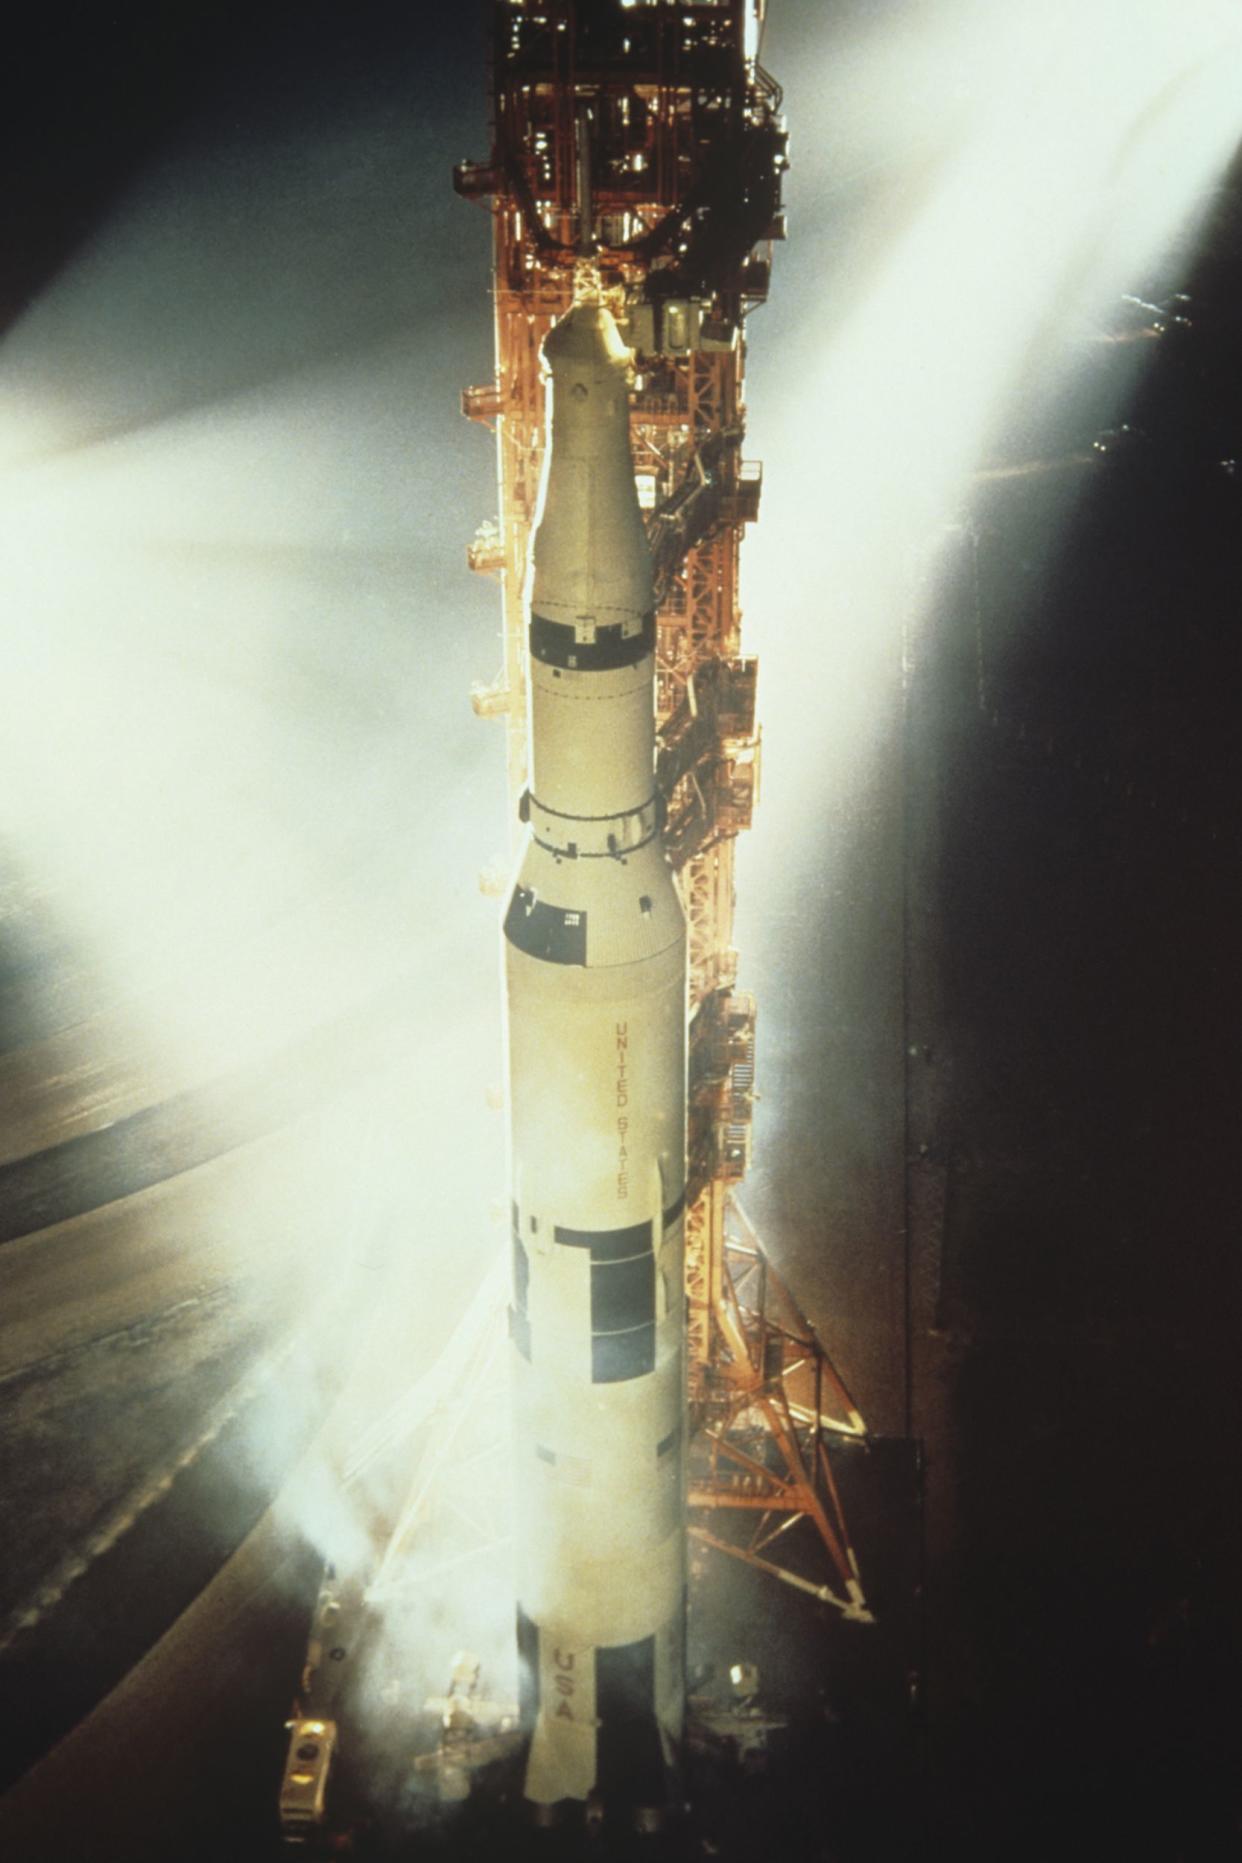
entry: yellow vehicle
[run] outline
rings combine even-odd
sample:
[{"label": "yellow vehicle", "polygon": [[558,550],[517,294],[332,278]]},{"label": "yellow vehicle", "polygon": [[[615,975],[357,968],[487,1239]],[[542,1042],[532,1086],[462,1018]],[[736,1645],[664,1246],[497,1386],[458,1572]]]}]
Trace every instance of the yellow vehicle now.
[{"label": "yellow vehicle", "polygon": [[286,1844],[302,1844],[323,1828],[329,1776],[336,1749],[337,1724],[329,1720],[299,1718],[290,1723],[290,1740],[279,1800],[279,1812],[282,1836]]}]

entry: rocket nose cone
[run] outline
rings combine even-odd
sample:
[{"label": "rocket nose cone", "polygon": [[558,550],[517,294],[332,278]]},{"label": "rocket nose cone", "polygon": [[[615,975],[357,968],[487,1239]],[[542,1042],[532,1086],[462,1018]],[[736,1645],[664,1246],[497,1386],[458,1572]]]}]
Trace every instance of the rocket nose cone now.
[{"label": "rocket nose cone", "polygon": [[543,352],[546,363],[555,372],[558,365],[608,367],[623,369],[628,366],[631,353],[622,341],[615,320],[606,307],[598,303],[577,304],[553,326],[544,340]]}]

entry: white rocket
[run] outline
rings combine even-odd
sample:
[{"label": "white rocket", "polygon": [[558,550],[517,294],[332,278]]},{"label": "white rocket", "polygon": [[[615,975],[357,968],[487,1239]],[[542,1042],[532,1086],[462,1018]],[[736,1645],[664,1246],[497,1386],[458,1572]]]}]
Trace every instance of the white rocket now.
[{"label": "white rocket", "polygon": [[513,1342],[518,1629],[524,1724],[531,1730],[524,1792],[537,1808],[588,1800],[639,1814],[665,1806],[683,1718],[685,1599],[685,1309],[684,1280],[686,937],[683,911],[664,855],[654,777],[654,619],[650,561],[636,494],[629,440],[626,352],[610,313],[598,302],[579,302],[552,329],[543,346],[552,412],[529,601],[530,780],[528,837],[504,920],[513,1275],[510,1327]]}]

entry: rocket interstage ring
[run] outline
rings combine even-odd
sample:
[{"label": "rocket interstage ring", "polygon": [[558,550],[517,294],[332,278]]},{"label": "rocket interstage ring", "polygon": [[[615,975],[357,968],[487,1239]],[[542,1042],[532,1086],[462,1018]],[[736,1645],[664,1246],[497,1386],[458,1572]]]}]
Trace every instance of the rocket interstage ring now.
[{"label": "rocket interstage ring", "polygon": [[533,612],[530,622],[530,650],[534,661],[552,668],[582,672],[603,672],[633,666],[655,650],[656,632],[654,610],[641,616],[602,622],[597,616],[576,616],[571,619],[555,619]]},{"label": "rocket interstage ring", "polygon": [[[510,948],[550,967],[573,966],[609,973],[600,986],[610,1001],[630,992],[641,997],[654,987],[677,987],[678,966],[684,963],[685,921],[658,834],[615,859],[569,859],[531,839],[504,916],[503,931]],[[672,967],[658,985],[649,967],[653,959]],[[571,995],[581,1001],[590,987],[583,981]]]},{"label": "rocket interstage ring", "polygon": [[659,798],[654,792],[649,801],[637,809],[598,816],[580,816],[550,808],[533,795],[528,798],[529,817],[535,841],[554,856],[571,859],[622,859],[645,846],[659,834],[662,824]]},{"label": "rocket interstage ring", "polygon": [[[650,804],[654,787],[654,659],[649,653],[633,665],[590,671],[556,668],[530,661],[529,710],[531,725],[530,789],[544,810],[586,821],[634,813]],[[559,845],[562,836],[554,832],[552,839]]]}]

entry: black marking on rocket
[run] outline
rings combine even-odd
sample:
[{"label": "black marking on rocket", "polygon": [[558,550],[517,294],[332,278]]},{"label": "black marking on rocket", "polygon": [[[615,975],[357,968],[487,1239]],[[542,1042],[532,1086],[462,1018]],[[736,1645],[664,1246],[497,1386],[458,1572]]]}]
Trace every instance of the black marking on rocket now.
[{"label": "black marking on rocket", "polygon": [[533,1726],[538,1713],[540,1701],[539,1650],[539,1630],[533,1619],[528,1616],[519,1604],[517,1608],[517,1635],[519,1690],[519,1709],[521,1724],[528,1729]]},{"label": "black marking on rocket", "polygon": [[653,611],[643,617],[641,627],[628,635],[624,633],[622,623],[606,624],[596,628],[594,641],[577,640],[573,625],[532,614],[530,625],[530,651],[535,660],[555,668],[587,672],[610,671],[634,665],[655,651],[655,619]]},{"label": "black marking on rocket", "polygon": [[520,1215],[518,1205],[515,1199],[511,1204],[511,1274],[513,1303],[508,1312],[509,1335],[517,1349],[527,1361],[531,1361],[531,1331],[528,1306],[530,1271],[529,1256],[520,1236]]},{"label": "black marking on rocket", "polygon": [[662,1806],[668,1795],[656,1709],[655,1670],[655,1639],[653,1635],[627,1645],[596,1649],[595,1662],[597,1733],[597,1780],[605,1802]]},{"label": "black marking on rocket", "polygon": [[514,1308],[525,1317],[528,1311],[528,1295],[530,1275],[529,1256],[519,1236],[515,1233],[512,1237],[512,1281]]},{"label": "black marking on rocket", "polygon": [[653,1226],[650,1219],[638,1224],[618,1229],[595,1231],[583,1231],[560,1225],[554,1227],[555,1242],[561,1245],[590,1249],[592,1264],[616,1262],[635,1256],[651,1254],[653,1244]]},{"label": "black marking on rocket", "polygon": [[587,913],[551,905],[536,898],[530,889],[517,885],[507,910],[504,925],[504,935],[515,948],[539,960],[555,963],[586,966]]},{"label": "black marking on rocket", "polygon": [[655,1257],[649,1253],[611,1265],[592,1261],[590,1273],[591,1325],[593,1334],[614,1334],[653,1324],[655,1319]]},{"label": "black marking on rocket", "polygon": [[666,1231],[684,1214],[686,1195],[684,1188],[674,1202],[663,1211],[663,1226]]},{"label": "black marking on rocket", "polygon": [[530,1363],[532,1355],[530,1322],[528,1316],[511,1306],[508,1311],[509,1335],[519,1353]]},{"label": "black marking on rocket", "polygon": [[582,1231],[556,1224],[554,1233],[557,1244],[590,1251],[592,1383],[624,1382],[655,1370],[655,1266],[652,1221],[647,1221],[616,1230]]},{"label": "black marking on rocket", "polygon": [[626,1382],[655,1371],[655,1327],[653,1323],[627,1331],[594,1335],[591,1340],[592,1358],[592,1383]]}]

